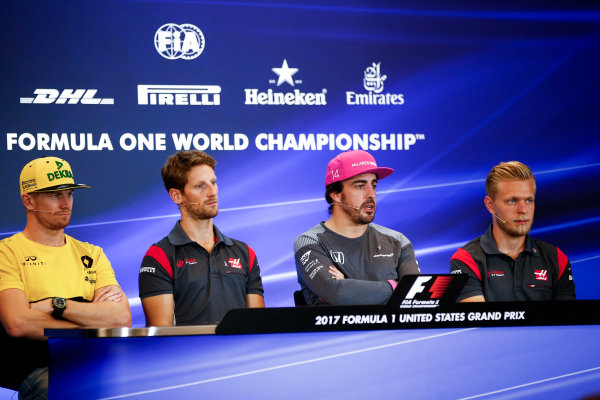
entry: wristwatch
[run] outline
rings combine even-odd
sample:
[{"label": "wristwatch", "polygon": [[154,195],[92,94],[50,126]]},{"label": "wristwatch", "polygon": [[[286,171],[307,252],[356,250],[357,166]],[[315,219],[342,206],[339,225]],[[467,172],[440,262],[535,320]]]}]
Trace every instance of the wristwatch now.
[{"label": "wristwatch", "polygon": [[61,319],[62,315],[66,308],[66,301],[64,298],[58,297],[53,297],[52,300],[52,304],[53,308],[52,317],[56,319]]}]

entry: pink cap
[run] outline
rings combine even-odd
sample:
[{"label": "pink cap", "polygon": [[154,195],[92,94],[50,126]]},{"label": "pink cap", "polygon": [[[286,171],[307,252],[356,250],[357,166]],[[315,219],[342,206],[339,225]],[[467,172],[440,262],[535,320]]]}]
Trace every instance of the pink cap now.
[{"label": "pink cap", "polygon": [[376,174],[378,179],[382,179],[388,176],[393,172],[393,168],[378,167],[376,162],[373,156],[365,151],[359,150],[351,150],[340,154],[330,161],[327,167],[325,182],[326,186],[338,181],[342,181],[350,178],[354,176],[366,173],[372,173]]}]

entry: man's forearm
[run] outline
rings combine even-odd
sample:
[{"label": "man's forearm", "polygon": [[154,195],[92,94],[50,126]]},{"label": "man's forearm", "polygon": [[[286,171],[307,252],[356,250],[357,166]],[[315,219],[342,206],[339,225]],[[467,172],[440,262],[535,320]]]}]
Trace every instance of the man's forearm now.
[{"label": "man's forearm", "polygon": [[79,326],[72,322],[54,319],[51,315],[52,309],[50,304],[51,300],[47,299],[33,303],[28,303],[24,292],[20,289],[13,288],[0,291],[0,319],[8,335],[12,337],[18,337],[41,340],[45,340],[44,333],[44,328],[71,328]]},{"label": "man's forearm", "polygon": [[48,314],[37,310],[30,310],[25,311],[17,317],[11,320],[10,325],[4,327],[10,336],[39,340],[48,340],[44,335],[44,329],[47,328],[59,329],[66,328],[74,328],[79,327],[79,325],[70,321],[62,320],[58,320],[52,317]]},{"label": "man's forearm", "polygon": [[116,327],[131,326],[131,315],[127,299],[123,299],[119,302],[106,302],[84,303],[71,300],[67,300],[67,306],[62,316],[62,318],[82,326],[99,327],[105,327],[109,328]]},{"label": "man's forearm", "polygon": [[386,303],[393,291],[392,285],[386,281],[371,281],[352,279],[344,279],[336,282],[335,286],[330,289],[324,296],[320,296],[329,304],[338,305],[375,304],[381,304]]}]

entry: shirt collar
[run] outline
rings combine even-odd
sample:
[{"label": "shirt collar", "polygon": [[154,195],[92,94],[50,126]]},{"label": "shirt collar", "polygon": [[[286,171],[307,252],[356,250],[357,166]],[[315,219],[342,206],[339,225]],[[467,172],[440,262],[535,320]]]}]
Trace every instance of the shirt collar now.
[{"label": "shirt collar", "polygon": [[[482,235],[480,242],[482,249],[486,254],[504,254],[499,250],[495,241],[493,237],[492,228],[493,225],[491,224],[484,235]],[[531,237],[527,234],[525,242],[525,247],[524,252],[529,252],[535,256],[539,256],[537,249],[533,244]]]},{"label": "shirt collar", "polygon": [[[178,220],[175,226],[168,235],[168,239],[170,243],[176,246],[184,245],[190,243],[194,243],[188,236],[181,226]],[[213,224],[214,235],[215,239],[215,245],[221,242],[228,246],[233,245],[233,241],[225,235]]]},{"label": "shirt collar", "polygon": [[362,240],[368,233],[371,229],[373,224],[369,223],[367,227],[367,228],[364,233],[359,236],[354,238],[345,236],[330,229],[325,225],[325,221],[321,221],[320,225],[326,231],[340,238],[347,240]]}]

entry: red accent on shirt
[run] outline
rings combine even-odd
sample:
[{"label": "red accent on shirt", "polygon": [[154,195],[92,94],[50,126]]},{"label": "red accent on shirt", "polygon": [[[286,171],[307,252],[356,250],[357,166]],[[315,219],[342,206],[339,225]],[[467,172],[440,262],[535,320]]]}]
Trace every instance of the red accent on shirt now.
[{"label": "red accent on shirt", "polygon": [[163,249],[157,246],[151,246],[148,250],[145,256],[149,256],[155,259],[165,270],[171,278],[173,278],[173,274],[171,266],[169,261]]},{"label": "red accent on shirt", "polygon": [[482,280],[480,272],[478,267],[476,263],[470,253],[463,249],[458,249],[455,253],[451,258],[451,260],[457,260],[462,262],[468,266],[474,273],[480,281]]},{"label": "red accent on shirt", "polygon": [[248,245],[249,259],[249,272],[251,272],[256,257],[255,254],[254,250],[249,246]]},{"label": "red accent on shirt", "polygon": [[569,261],[567,256],[558,248],[557,249],[558,263],[559,271],[558,276],[559,280],[565,270],[567,265]]}]

